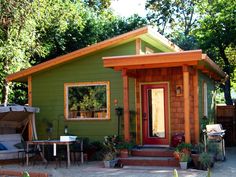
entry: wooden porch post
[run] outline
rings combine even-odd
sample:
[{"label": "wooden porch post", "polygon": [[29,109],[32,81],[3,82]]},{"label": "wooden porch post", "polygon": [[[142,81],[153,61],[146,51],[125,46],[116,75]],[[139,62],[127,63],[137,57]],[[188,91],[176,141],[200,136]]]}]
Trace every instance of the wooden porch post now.
[{"label": "wooden porch post", "polygon": [[183,78],[184,94],[184,118],[185,134],[185,142],[187,143],[191,143],[191,139],[190,126],[190,106],[189,89],[189,70],[188,66],[183,66]]},{"label": "wooden porch post", "polygon": [[200,130],[199,113],[199,93],[198,76],[198,71],[199,70],[195,69],[193,79],[193,87],[194,91],[193,89],[194,95],[194,130],[195,142],[196,144],[199,143]]},{"label": "wooden porch post", "polygon": [[126,142],[130,141],[130,134],[129,130],[130,130],[129,109],[129,79],[127,75],[127,70],[125,69],[122,70],[123,84],[123,97],[124,113],[124,138]]},{"label": "wooden porch post", "polygon": [[[31,106],[32,106],[32,79],[31,75],[29,76],[28,77],[28,105]],[[29,115],[28,130],[28,139],[31,140],[33,139],[33,135],[32,120],[32,115]]]}]

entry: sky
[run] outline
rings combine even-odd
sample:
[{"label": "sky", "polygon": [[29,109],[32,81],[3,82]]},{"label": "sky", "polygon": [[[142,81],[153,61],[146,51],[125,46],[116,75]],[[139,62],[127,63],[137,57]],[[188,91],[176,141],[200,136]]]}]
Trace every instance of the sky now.
[{"label": "sky", "polygon": [[119,15],[123,17],[128,17],[136,13],[143,17],[147,16],[146,15],[145,8],[145,4],[146,0],[112,0],[111,8]]}]

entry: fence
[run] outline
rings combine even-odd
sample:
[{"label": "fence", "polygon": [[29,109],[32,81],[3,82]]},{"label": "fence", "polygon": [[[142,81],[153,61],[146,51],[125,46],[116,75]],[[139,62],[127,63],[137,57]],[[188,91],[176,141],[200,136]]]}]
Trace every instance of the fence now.
[{"label": "fence", "polygon": [[217,123],[223,124],[222,125],[224,130],[225,129],[226,131],[225,139],[226,145],[227,146],[235,146],[236,144],[236,103],[233,105],[231,105],[217,106],[217,110],[216,119]]}]

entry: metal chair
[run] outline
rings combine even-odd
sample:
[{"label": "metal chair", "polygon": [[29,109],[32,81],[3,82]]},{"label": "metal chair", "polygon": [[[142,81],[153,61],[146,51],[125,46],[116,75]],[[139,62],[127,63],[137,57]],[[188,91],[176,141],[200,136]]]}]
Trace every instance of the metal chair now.
[{"label": "metal chair", "polygon": [[73,143],[70,150],[70,154],[71,158],[75,165],[76,162],[79,166],[79,156],[80,158],[80,162],[83,163],[84,163],[84,159],[83,154],[84,156],[83,145],[83,140],[81,139],[82,140],[78,140]]},{"label": "metal chair", "polygon": [[18,162],[19,160],[22,164],[23,166],[25,163],[26,159],[26,155],[29,155],[30,158],[33,163],[34,166],[36,162],[36,158],[40,155],[41,151],[40,146],[39,148],[36,144],[33,148],[32,146],[27,152],[26,143],[26,142],[22,140],[21,144],[22,144],[24,150],[22,151],[18,151]]}]

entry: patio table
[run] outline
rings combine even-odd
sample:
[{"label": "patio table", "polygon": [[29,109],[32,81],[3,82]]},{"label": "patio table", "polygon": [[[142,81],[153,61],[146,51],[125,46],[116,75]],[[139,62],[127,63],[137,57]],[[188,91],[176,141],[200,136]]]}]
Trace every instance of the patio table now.
[{"label": "patio table", "polygon": [[[44,162],[48,162],[47,161],[44,156],[44,145],[53,145],[53,155],[56,156],[56,146],[59,145],[65,145],[67,148],[67,167],[70,167],[70,145],[74,143],[75,141],[68,141],[52,140],[35,140],[33,141],[27,141],[27,153],[29,150],[29,146],[32,145],[38,145],[36,146],[42,145],[43,152],[41,153],[40,154]],[[85,162],[84,161],[83,156],[83,140],[79,140],[81,147],[81,163]],[[30,155],[26,154],[26,164],[28,167],[29,163],[29,156]],[[77,140],[76,140],[77,143],[79,141]]]}]

